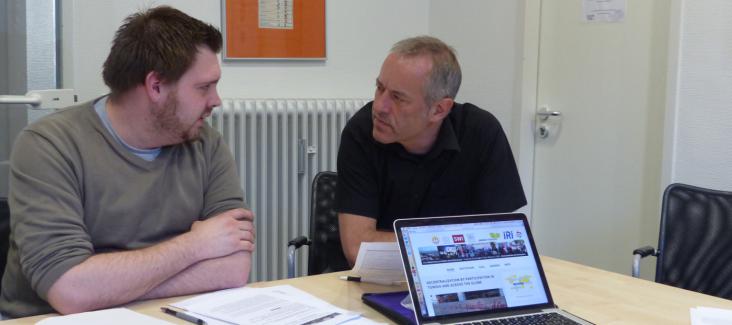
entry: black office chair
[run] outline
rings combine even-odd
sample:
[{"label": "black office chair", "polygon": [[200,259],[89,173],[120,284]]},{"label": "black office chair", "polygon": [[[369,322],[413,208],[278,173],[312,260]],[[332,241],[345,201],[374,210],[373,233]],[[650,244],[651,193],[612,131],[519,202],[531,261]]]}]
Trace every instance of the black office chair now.
[{"label": "black office chair", "polygon": [[10,215],[9,206],[6,198],[0,198],[0,290],[2,283],[1,279],[5,269],[8,251],[9,247],[10,219]]},{"label": "black office chair", "polygon": [[310,226],[309,237],[300,236],[288,242],[288,278],[294,277],[295,271],[295,251],[303,245],[309,245],[308,262],[308,275],[313,275],[346,270],[350,269],[341,246],[337,213],[335,209],[335,197],[337,181],[337,173],[328,171],[317,173],[312,184],[310,211]]},{"label": "black office chair", "polygon": [[662,207],[658,251],[649,245],[634,250],[633,276],[638,277],[640,259],[650,255],[657,256],[655,281],[661,283],[728,299],[732,299],[732,192],[718,191],[678,183],[668,186],[664,193]]}]

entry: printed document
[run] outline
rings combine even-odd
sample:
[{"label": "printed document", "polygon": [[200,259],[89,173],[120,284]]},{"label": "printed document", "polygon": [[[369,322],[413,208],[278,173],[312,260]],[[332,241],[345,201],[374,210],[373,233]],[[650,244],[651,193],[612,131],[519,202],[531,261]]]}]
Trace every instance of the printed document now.
[{"label": "printed document", "polygon": [[690,309],[690,319],[692,325],[717,325],[732,324],[732,310],[723,309],[708,307],[703,307],[698,307]]},{"label": "printed document", "polygon": [[202,295],[172,304],[170,305],[186,311],[192,315],[203,316],[211,323],[256,324],[338,324],[359,318],[359,314],[336,307],[288,284],[265,288],[236,288]]},{"label": "printed document", "polygon": [[129,324],[152,325],[158,325],[173,324],[168,322],[158,319],[123,308],[114,308],[101,310],[47,318],[38,322],[37,325],[65,325],[88,324],[99,324],[124,325]]},{"label": "printed document", "polygon": [[358,254],[352,273],[360,276],[362,282],[368,282],[380,284],[394,285],[406,282],[402,262],[398,246],[395,242],[362,242]]}]

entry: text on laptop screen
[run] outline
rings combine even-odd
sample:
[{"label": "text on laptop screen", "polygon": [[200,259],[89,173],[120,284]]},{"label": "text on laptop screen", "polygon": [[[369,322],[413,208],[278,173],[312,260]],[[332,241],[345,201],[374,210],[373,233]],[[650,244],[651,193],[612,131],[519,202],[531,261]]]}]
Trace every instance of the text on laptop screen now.
[{"label": "text on laptop screen", "polygon": [[418,299],[415,305],[424,318],[461,313],[467,313],[547,303],[548,299],[523,222],[519,220],[484,222],[442,225],[402,227],[403,240]]}]

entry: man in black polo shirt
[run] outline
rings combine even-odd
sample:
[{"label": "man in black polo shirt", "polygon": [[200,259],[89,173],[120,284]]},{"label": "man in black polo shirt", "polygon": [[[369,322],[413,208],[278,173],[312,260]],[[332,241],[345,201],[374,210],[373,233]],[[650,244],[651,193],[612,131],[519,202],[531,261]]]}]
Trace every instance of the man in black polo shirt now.
[{"label": "man in black polo shirt", "polygon": [[356,113],[343,130],[338,157],[338,185],[336,198],[339,215],[340,236],[344,252],[350,264],[354,264],[361,242],[395,241],[392,222],[398,218],[424,217],[481,213],[510,212],[525,205],[526,201],[517,170],[507,139],[498,121],[492,114],[469,103],[461,104],[453,102],[461,82],[461,71],[453,49],[436,38],[422,36],[403,40],[395,44],[383,64],[377,80],[374,100]]}]

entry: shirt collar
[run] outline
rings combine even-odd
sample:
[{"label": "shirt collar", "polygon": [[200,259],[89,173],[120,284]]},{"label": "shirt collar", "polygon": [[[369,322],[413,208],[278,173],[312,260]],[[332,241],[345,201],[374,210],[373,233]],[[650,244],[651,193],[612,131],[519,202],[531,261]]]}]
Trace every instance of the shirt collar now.
[{"label": "shirt collar", "polygon": [[433,147],[424,155],[417,155],[409,153],[400,143],[382,144],[374,140],[378,145],[396,153],[401,156],[413,160],[421,160],[425,159],[430,160],[436,158],[444,151],[451,151],[460,152],[460,146],[449,115],[448,115],[443,121]]},{"label": "shirt collar", "polygon": [[453,151],[460,152],[460,146],[452,124],[452,122],[448,115],[443,121],[439,131],[438,136],[433,146],[427,154],[427,158],[430,159],[437,157],[442,151]]}]

